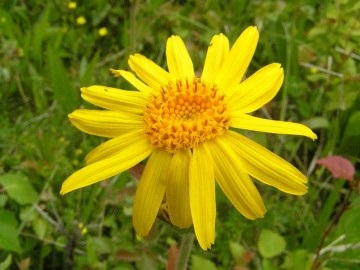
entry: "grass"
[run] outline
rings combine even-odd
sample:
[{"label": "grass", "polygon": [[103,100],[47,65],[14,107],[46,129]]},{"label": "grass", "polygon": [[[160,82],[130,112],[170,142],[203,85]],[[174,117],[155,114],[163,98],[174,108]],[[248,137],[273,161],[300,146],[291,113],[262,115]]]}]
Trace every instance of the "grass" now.
[{"label": "grass", "polygon": [[[185,40],[196,66],[200,72],[208,43],[212,35],[222,32],[233,42],[248,25],[257,25],[261,32],[260,39],[249,73],[269,63],[280,62],[285,68],[285,80],[281,91],[274,100],[259,112],[260,116],[306,123],[318,134],[319,139],[315,142],[298,137],[251,134],[252,138],[291,162],[309,177],[309,193],[303,197],[289,196],[263,185],[258,185],[268,210],[263,219],[250,222],[237,213],[221,192],[217,191],[217,205],[218,209],[215,246],[208,252],[203,252],[195,242],[191,254],[190,269],[355,269],[359,263],[360,236],[356,229],[360,221],[359,180],[360,118],[359,78],[360,62],[360,21],[358,17],[360,4],[355,0],[317,1],[226,1],[163,1],[89,1],[71,9],[66,1],[25,1],[11,0],[0,3],[0,269],[174,269],[169,266],[174,260],[172,253],[180,242],[181,233],[159,219],[147,239],[138,239],[132,227],[131,209],[136,182],[130,173],[126,172],[109,180],[61,197],[59,192],[62,181],[84,164],[84,156],[102,140],[97,137],[85,135],[72,127],[66,115],[76,108],[89,105],[82,101],[79,94],[79,87],[97,84],[129,88],[125,81],[111,77],[109,67],[127,69],[127,57],[137,51],[165,66],[165,41],[170,34],[178,34]],[[333,175],[323,167],[315,164],[317,160],[331,155],[341,155],[352,163],[356,171],[354,181],[347,181]],[[98,32],[102,26],[108,29],[108,35],[100,36]],[[81,26],[76,22],[81,15],[87,22]]]}]

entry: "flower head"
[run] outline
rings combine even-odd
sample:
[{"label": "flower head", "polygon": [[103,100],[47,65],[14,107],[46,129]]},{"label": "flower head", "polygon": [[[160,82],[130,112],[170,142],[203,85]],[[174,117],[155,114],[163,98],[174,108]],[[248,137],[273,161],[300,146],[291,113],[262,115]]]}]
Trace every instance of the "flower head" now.
[{"label": "flower head", "polygon": [[102,37],[106,36],[108,34],[108,30],[107,27],[102,27],[98,29],[98,35]]},{"label": "flower head", "polygon": [[73,1],[70,1],[68,4],[68,8],[71,9],[76,9],[77,7],[77,3]]},{"label": "flower head", "polygon": [[86,158],[87,165],[70,176],[63,184],[61,194],[99,182],[126,170],[149,157],[136,191],[133,208],[133,222],[135,229],[140,236],[147,235],[153,224],[163,202],[167,203],[170,222],[181,229],[193,226],[199,243],[203,249],[209,249],[214,242],[216,213],[215,194],[215,180],[238,211],[250,220],[262,217],[266,211],[261,197],[252,181],[250,176],[287,193],[299,195],[307,192],[306,177],[289,163],[263,147],[237,132],[233,128],[281,134],[301,135],[316,139],[316,135],[308,128],[301,124],[257,118],[249,115],[271,100],[279,90],[283,81],[283,69],[276,63],[265,66],[246,79],[242,79],[255,51],[259,34],[256,27],[248,27],[230,49],[228,40],[223,34],[215,35],[209,45],[201,77],[196,77],[191,59],[182,39],[175,35],[167,40],[166,52],[168,72],[144,56],[136,54],[129,57],[129,66],[136,75],[124,70],[111,70],[115,76],[121,76],[133,85],[138,91],[129,91],[97,85],[81,88],[82,98],[106,110],[79,109],[69,115],[70,121],[79,129],[90,134],[111,138],[90,152]]},{"label": "flower head", "polygon": [[85,17],[84,16],[80,16],[76,18],[76,24],[81,26],[82,25],[86,24],[87,21]]}]

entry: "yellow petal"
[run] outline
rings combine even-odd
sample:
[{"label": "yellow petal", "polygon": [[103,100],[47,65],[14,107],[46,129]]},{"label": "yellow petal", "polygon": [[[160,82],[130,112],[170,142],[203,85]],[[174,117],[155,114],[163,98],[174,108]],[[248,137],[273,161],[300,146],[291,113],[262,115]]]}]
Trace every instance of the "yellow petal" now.
[{"label": "yellow petal", "polygon": [[148,85],[155,90],[160,90],[161,86],[168,84],[169,81],[176,81],[175,77],[165,70],[149,59],[139,54],[134,54],[136,55],[131,55],[128,62],[131,69],[135,72],[138,77]]},{"label": "yellow petal", "polygon": [[82,131],[89,134],[106,137],[115,137],[134,130],[138,130],[142,128],[143,124],[143,118],[139,115],[107,110],[99,111],[101,110],[96,110],[78,109],[73,112],[68,116],[72,124]]},{"label": "yellow petal", "polygon": [[93,85],[95,86],[85,87],[81,88],[82,96],[85,100],[97,106],[107,109],[117,111],[121,111],[127,113],[142,114],[145,106],[148,100],[146,96],[142,93],[137,91],[130,91],[113,88],[105,86]]},{"label": "yellow petal", "polygon": [[179,151],[174,154],[171,161],[166,179],[166,200],[168,204],[169,214],[171,223],[180,228],[186,228],[192,226],[192,221],[190,209],[189,186],[189,167],[190,155],[189,151]]},{"label": "yellow petal", "polygon": [[88,153],[85,159],[87,165],[110,157],[118,154],[127,149],[131,145],[137,144],[141,142],[146,138],[144,132],[141,128],[140,130],[135,130],[133,131],[114,138],[105,142],[98,146]]},{"label": "yellow petal", "polygon": [[256,27],[251,26],[244,30],[235,43],[232,47],[223,64],[214,82],[225,92],[233,86],[238,84],[242,79],[247,69],[255,51],[259,37],[259,33]]},{"label": "yellow petal", "polygon": [[172,75],[178,79],[184,79],[186,78],[191,79],[195,77],[193,65],[191,58],[183,41],[179,36],[174,36],[174,35],[167,39],[166,51],[167,63],[169,71]]},{"label": "yellow petal", "polygon": [[165,192],[165,186],[166,184],[165,179],[166,173],[170,163],[171,155],[167,152],[161,149],[157,149],[151,155],[146,165],[142,176],[137,188],[134,200],[133,209],[133,224],[136,231],[140,236],[146,236],[149,232],[155,220],[161,204],[163,200]]},{"label": "yellow petal", "polygon": [[261,197],[249,176],[243,168],[243,164],[239,161],[238,157],[234,151],[232,145],[220,137],[208,144],[214,161],[215,173],[215,177],[219,185],[224,193],[239,212],[247,218],[252,220],[264,216],[266,210]]},{"label": "yellow petal", "polygon": [[307,193],[307,188],[306,186],[307,180],[305,176],[291,164],[265,148],[249,139],[233,131],[230,131],[221,138],[227,141],[229,145],[233,148],[237,155],[237,157],[241,162],[246,170],[250,175],[264,183],[275,187],[284,192],[297,195],[301,195]]},{"label": "yellow petal", "polygon": [[130,83],[138,90],[144,93],[144,94],[148,94],[152,92],[152,88],[147,85],[137,78],[136,77],[133,73],[124,70],[120,70],[110,69],[110,70],[116,77],[120,77],[121,76],[127,80]]},{"label": "yellow petal", "polygon": [[226,36],[222,34],[214,36],[211,41],[207,51],[204,67],[201,78],[206,81],[210,82],[214,82],[217,75],[224,61],[229,53],[229,42]]},{"label": "yellow petal", "polygon": [[236,128],[263,132],[279,134],[300,135],[308,137],[314,140],[317,139],[317,135],[309,128],[304,125],[297,123],[266,119],[260,118],[237,112],[233,112],[231,115],[231,126]]},{"label": "yellow petal", "polygon": [[60,193],[62,195],[71,191],[84,187],[109,178],[126,170],[132,167],[140,162],[150,155],[153,150],[149,144],[148,140],[144,138],[145,139],[135,144],[130,144],[120,152],[107,158],[91,164],[77,171],[67,178],[62,185]]},{"label": "yellow petal", "polygon": [[274,63],[262,68],[255,73],[237,86],[232,88],[233,93],[228,93],[228,101],[230,106],[230,110],[240,112],[247,113],[252,112],[260,108],[271,100],[272,100],[279,90],[282,84],[284,76],[283,70],[280,64]]},{"label": "yellow petal", "polygon": [[190,160],[189,174],[190,178],[189,184],[190,198],[190,207],[193,221],[194,229],[199,244],[202,249],[207,250],[214,243],[215,233],[216,206],[215,199],[215,184],[212,158],[204,143],[199,145],[199,146],[193,149],[193,154]]}]

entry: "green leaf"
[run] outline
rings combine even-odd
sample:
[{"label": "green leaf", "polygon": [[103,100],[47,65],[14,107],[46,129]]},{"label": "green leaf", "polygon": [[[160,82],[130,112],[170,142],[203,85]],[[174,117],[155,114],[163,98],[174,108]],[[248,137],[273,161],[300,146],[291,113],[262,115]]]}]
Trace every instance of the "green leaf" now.
[{"label": "green leaf", "polygon": [[89,265],[94,265],[98,260],[94,243],[93,238],[90,236],[87,237],[86,251],[87,257],[87,261]]},{"label": "green leaf", "polygon": [[18,225],[14,215],[12,212],[0,209],[0,249],[17,252],[17,253],[21,253],[21,249],[18,235],[17,230],[17,225]]},{"label": "green leaf", "polygon": [[357,111],[350,117],[344,133],[344,137],[347,137],[360,136],[360,111]]},{"label": "green leaf", "polygon": [[246,251],[244,247],[238,243],[234,242],[230,242],[229,245],[229,249],[231,254],[233,258],[236,262],[240,262],[242,259],[243,254],[244,256],[245,251]]},{"label": "green leaf", "polygon": [[53,91],[54,97],[56,101],[62,109],[66,112],[70,112],[80,105],[80,97],[79,92],[74,86],[69,78],[67,70],[66,70],[58,51],[50,46],[48,46],[47,51],[47,59],[49,75]]},{"label": "green leaf", "polygon": [[311,268],[312,260],[311,256],[307,250],[303,249],[299,249],[288,253],[285,258],[284,262],[281,268],[291,270],[307,270]]},{"label": "green leaf", "polygon": [[8,194],[10,198],[14,199],[17,202],[22,205],[29,204],[36,202],[38,199],[38,194],[34,189],[28,180],[24,175],[18,174],[12,174],[11,173],[0,176],[0,185],[4,186],[4,187]]},{"label": "green leaf", "polygon": [[192,255],[191,258],[191,265],[190,269],[193,270],[205,270],[203,269],[210,270],[215,270],[217,269],[214,263],[209,260],[202,257],[196,255]]},{"label": "green leaf", "polygon": [[36,218],[32,223],[32,227],[34,231],[38,237],[39,239],[43,240],[45,238],[47,231],[49,223],[42,218],[38,217],[40,218]]},{"label": "green leaf", "polygon": [[302,122],[304,124],[310,128],[313,129],[323,128],[327,128],[329,127],[329,123],[328,119],[327,119],[323,117],[314,117],[312,118]]},{"label": "green leaf", "polygon": [[258,248],[261,255],[266,258],[271,258],[280,254],[285,250],[286,243],[283,237],[277,233],[270,230],[263,229],[260,234],[258,245]]},{"label": "green leaf", "polygon": [[5,270],[9,268],[12,262],[12,254],[8,254],[8,255],[4,261],[0,263],[0,268],[1,270]]}]

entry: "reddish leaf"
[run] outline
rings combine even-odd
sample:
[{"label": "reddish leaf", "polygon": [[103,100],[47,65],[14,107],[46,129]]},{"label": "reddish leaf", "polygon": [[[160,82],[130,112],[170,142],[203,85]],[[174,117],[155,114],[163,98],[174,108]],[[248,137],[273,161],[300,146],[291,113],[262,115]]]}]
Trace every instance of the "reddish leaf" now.
[{"label": "reddish leaf", "polygon": [[317,163],[318,164],[324,165],[331,173],[334,178],[341,178],[345,180],[353,181],[354,176],[355,172],[355,169],[351,162],[347,159],[342,156],[329,156],[318,160]]}]

